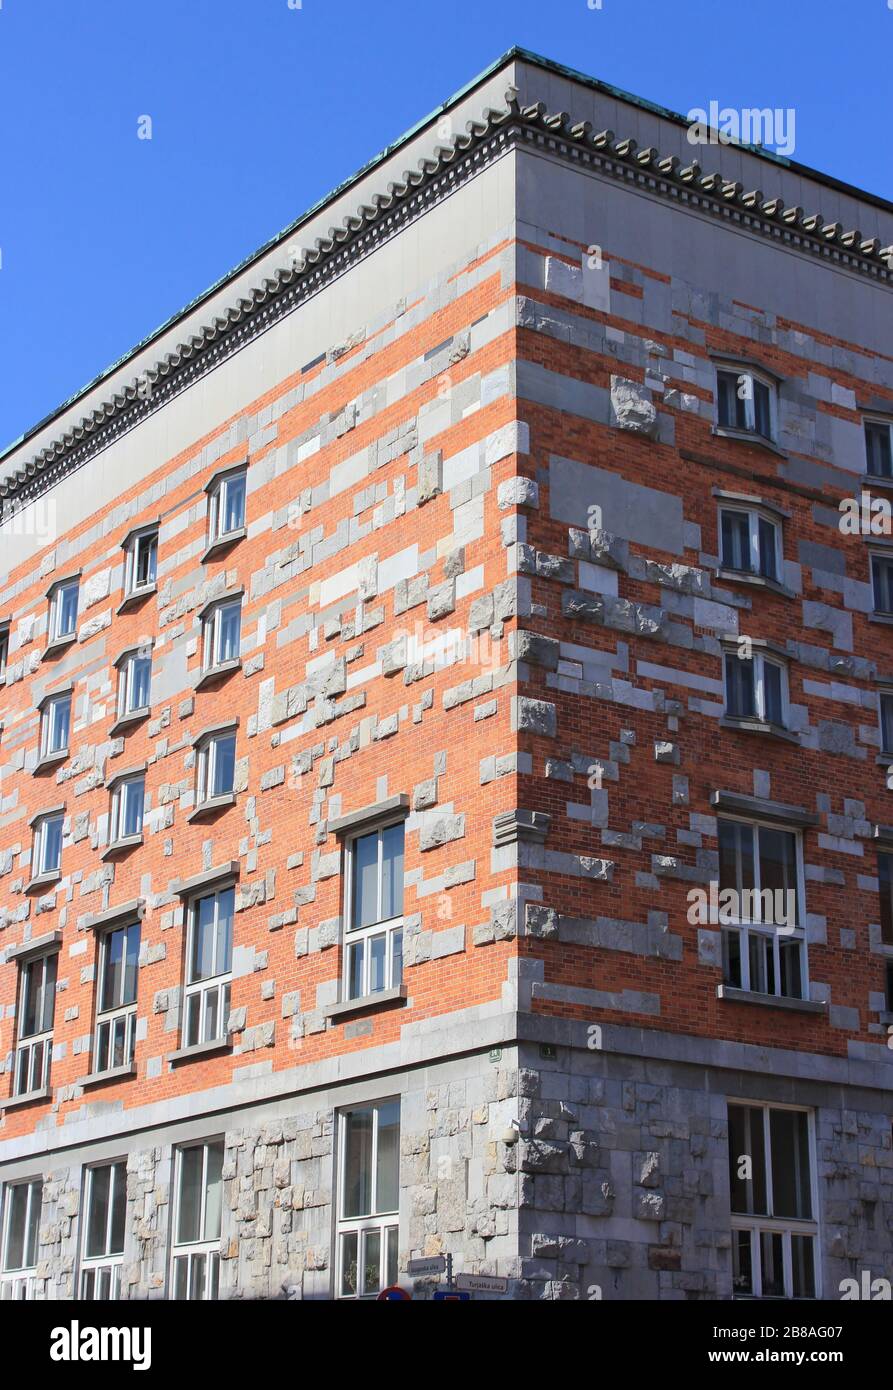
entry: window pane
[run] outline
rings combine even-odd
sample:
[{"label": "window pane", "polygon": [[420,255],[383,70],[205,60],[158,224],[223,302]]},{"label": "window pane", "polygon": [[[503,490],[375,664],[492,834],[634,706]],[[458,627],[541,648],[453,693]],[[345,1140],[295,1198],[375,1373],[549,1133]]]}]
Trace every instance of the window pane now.
[{"label": "window pane", "polygon": [[219,639],[219,648],[217,658],[219,662],[237,659],[239,655],[241,610],[240,605],[236,604],[230,604],[220,610],[219,621],[220,634]]},{"label": "window pane", "polygon": [[193,944],[191,963],[190,982],[212,977],[214,973],[214,940],[216,905],[216,895],[211,895],[198,900],[194,909]]},{"label": "window pane", "polygon": [[882,752],[893,754],[893,695],[881,695],[880,700],[881,728],[881,744]]},{"label": "window pane", "polygon": [[107,1253],[106,1244],[107,1226],[111,1181],[111,1167],[105,1166],[92,1169],[90,1176],[90,1199],[85,1253],[89,1257],[99,1256]]},{"label": "window pane", "polygon": [[722,554],[721,559],[723,567],[748,572],[752,569],[751,559],[749,525],[748,516],[744,513],[723,510],[721,520],[721,532]]},{"label": "window pane", "polygon": [[7,1189],[7,1199],[9,1206],[7,1221],[7,1241],[5,1259],[5,1267],[8,1271],[25,1267],[25,1237],[29,1184],[19,1184]]},{"label": "window pane", "polygon": [[402,929],[397,929],[391,933],[392,967],[392,988],[400,985],[402,981],[402,968],[403,964],[402,947],[403,934]]},{"label": "window pane", "polygon": [[230,972],[232,960],[232,945],[235,892],[233,887],[218,893],[218,906],[216,956],[216,973],[223,974]]},{"label": "window pane", "polygon": [[37,1264],[39,1230],[42,1204],[42,1181],[36,1181],[25,1185],[30,1192],[24,1248],[24,1266],[30,1268]]},{"label": "window pane", "polygon": [[779,940],[780,978],[780,993],[786,997],[795,998],[803,998],[802,954],[802,943],[798,940]]},{"label": "window pane", "polygon": [[729,1151],[731,1210],[738,1214],[767,1214],[767,1196],[765,1166],[764,1112],[757,1107],[729,1105]]},{"label": "window pane", "polygon": [[397,1226],[387,1228],[386,1235],[387,1246],[386,1253],[386,1263],[385,1282],[387,1287],[391,1287],[397,1283],[398,1277],[398,1241],[399,1231]]},{"label": "window pane", "polygon": [[758,533],[760,564],[760,573],[764,576],[775,580],[779,579],[777,561],[777,548],[776,544],[777,530],[776,526],[764,518],[758,517]]},{"label": "window pane", "polygon": [[867,461],[867,471],[874,476],[883,476],[887,477],[891,475],[891,436],[889,426],[873,422],[867,422],[865,426]]},{"label": "window pane", "polygon": [[122,1004],[135,1003],[137,996],[137,984],[138,966],[141,932],[140,924],[133,924],[126,929],[126,950],[124,964],[124,972],[123,989],[121,999]]},{"label": "window pane", "polygon": [[747,1231],[732,1231],[733,1277],[733,1292],[740,1295],[752,1295],[754,1291],[753,1287],[751,1241],[751,1233]]},{"label": "window pane", "polygon": [[724,981],[734,988],[743,988],[743,980],[741,958],[741,934],[738,930],[726,929],[723,933],[723,957]]},{"label": "window pane", "polygon": [[61,858],[62,832],[62,817],[57,817],[44,822],[41,831],[41,838],[43,850],[42,859],[39,867],[42,872],[53,872],[59,869]]},{"label": "window pane", "polygon": [[779,726],[784,725],[782,695],[782,672],[780,667],[770,662],[763,662],[764,699],[765,703],[764,718],[769,721]]},{"label": "window pane", "polygon": [[53,1028],[58,959],[57,953],[53,953],[43,959],[42,982],[42,997],[41,1012],[38,1018],[39,1031],[48,1032]]},{"label": "window pane", "polygon": [[350,998],[361,998],[364,992],[363,979],[364,949],[365,945],[364,941],[352,942],[348,948],[348,985]]},{"label": "window pane", "polygon": [[148,707],[150,703],[151,663],[151,657],[146,656],[132,659],[131,667],[130,710],[136,710]]},{"label": "window pane", "polygon": [[78,586],[72,585],[59,591],[57,598],[57,623],[56,636],[65,636],[74,632],[77,618]]},{"label": "window pane", "polygon": [[124,783],[121,788],[121,808],[119,830],[120,837],[125,838],[140,835],[142,830],[144,795],[144,780],[140,778]]},{"label": "window pane", "polygon": [[719,399],[718,417],[720,425],[725,427],[743,429],[747,429],[746,400],[739,392],[750,393],[749,379],[734,372],[719,372],[717,376]]},{"label": "window pane", "polygon": [[386,988],[386,966],[387,938],[385,934],[378,934],[369,940],[370,961],[369,993],[379,992]]},{"label": "window pane", "polygon": [[377,1294],[380,1290],[381,1244],[381,1236],[379,1230],[364,1232],[364,1268],[363,1291],[365,1295]]},{"label": "window pane", "polygon": [[100,1006],[102,1010],[107,1010],[118,1006],[122,999],[125,939],[125,929],[120,929],[109,934],[105,941],[105,965]]},{"label": "window pane", "polygon": [[804,1112],[772,1109],[770,1113],[770,1136],[772,1160],[773,1198],[773,1216],[778,1217],[790,1217],[809,1219],[811,1215],[808,1115]]},{"label": "window pane", "polygon": [[880,907],[881,939],[885,944],[893,945],[893,875],[891,875],[891,856],[884,854],[878,854],[878,868]]},{"label": "window pane", "polygon": [[401,914],[403,909],[404,826],[401,822],[382,831],[382,895],[381,920],[388,920]]},{"label": "window pane", "polygon": [[774,994],[776,989],[773,939],[763,933],[751,932],[748,936],[748,952],[750,976],[749,985],[750,991],[767,994]]},{"label": "window pane", "polygon": [[217,740],[214,752],[214,772],[213,781],[210,791],[210,796],[220,796],[232,793],[234,782],[235,754],[235,736],[228,736]]},{"label": "window pane", "polygon": [[760,381],[754,380],[753,385],[754,409],[754,427],[759,434],[766,438],[771,438],[770,388]]},{"label": "window pane", "polygon": [[727,654],[725,660],[728,713],[737,717],[753,717],[756,712],[754,689],[754,668],[752,660],[743,660],[736,654]]},{"label": "window pane", "polygon": [[189,1288],[189,1299],[194,1302],[204,1299],[205,1281],[206,1257],[204,1253],[194,1253],[189,1258],[190,1271]]},{"label": "window pane", "polygon": [[224,484],[224,508],[222,532],[227,533],[241,528],[244,523],[245,486],[245,477],[227,479]]},{"label": "window pane", "polygon": [[795,1298],[804,1297],[815,1298],[814,1247],[815,1243],[812,1237],[797,1235],[791,1236],[792,1282],[792,1293]]},{"label": "window pane", "polygon": [[205,1212],[204,1240],[218,1240],[221,1232],[223,1148],[222,1144],[208,1145],[207,1154],[207,1188]]},{"label": "window pane", "polygon": [[342,1296],[349,1296],[357,1294],[357,1262],[358,1236],[356,1232],[346,1233],[342,1238],[341,1250],[342,1254],[342,1269],[341,1290]]},{"label": "window pane", "polygon": [[783,922],[789,925],[798,925],[800,920],[799,904],[797,894],[797,863],[796,836],[791,832],[761,826],[759,830],[760,886],[762,891],[769,889],[774,893],[774,920]]},{"label": "window pane", "polygon": [[187,1296],[188,1280],[188,1269],[189,1261],[187,1256],[181,1256],[174,1260],[174,1288],[173,1295],[176,1300],[185,1300]]},{"label": "window pane", "polygon": [[202,1199],[201,1184],[204,1149],[201,1145],[180,1150],[180,1175],[178,1209],[177,1242],[182,1244],[200,1240]]},{"label": "window pane", "polygon": [[357,838],[353,843],[353,860],[352,864],[353,894],[351,925],[358,928],[378,921],[378,836],[376,832]]},{"label": "window pane", "polygon": [[356,1217],[370,1214],[372,1199],[372,1156],[373,1112],[370,1107],[349,1112],[345,1117],[345,1154],[343,1212],[344,1217]]},{"label": "window pane", "polygon": [[112,1170],[113,1178],[112,1211],[109,1250],[109,1254],[123,1254],[126,1214],[126,1163],[121,1162],[114,1165]]},{"label": "window pane", "polygon": [[762,1278],[762,1297],[785,1297],[783,1270],[783,1239],[782,1234],[764,1231],[760,1233],[761,1270]]},{"label": "window pane", "polygon": [[887,613],[893,611],[893,565],[889,562],[875,557],[872,561],[872,568],[875,610]]},{"label": "window pane", "polygon": [[378,1107],[378,1145],[376,1175],[377,1213],[396,1211],[398,1206],[399,1151],[399,1129],[400,1107],[398,1100]]},{"label": "window pane", "polygon": [[720,819],[718,823],[720,867],[720,888],[732,888],[740,891],[754,886],[753,842],[753,830],[751,826]]},{"label": "window pane", "polygon": [[157,554],[157,538],[152,536],[138,538],[136,545],[136,571],[135,582],[137,587],[143,587],[154,582],[156,578]]}]

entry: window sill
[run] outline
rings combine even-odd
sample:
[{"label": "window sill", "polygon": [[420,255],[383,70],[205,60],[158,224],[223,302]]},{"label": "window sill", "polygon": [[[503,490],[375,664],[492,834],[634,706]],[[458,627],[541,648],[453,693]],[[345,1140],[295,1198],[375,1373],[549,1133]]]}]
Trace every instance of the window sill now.
[{"label": "window sill", "polygon": [[57,752],[44,755],[38,760],[33,769],[33,774],[38,774],[56,767],[66,760],[70,754],[70,749],[66,748]]},{"label": "window sill", "polygon": [[127,594],[116,610],[116,616],[138,608],[144,601],[157,593],[157,585],[153,584]]},{"label": "window sill", "polygon": [[48,1085],[40,1089],[0,1100],[0,1108],[6,1110],[19,1108],[49,1100],[52,1096],[52,1087]]},{"label": "window sill", "polygon": [[25,893],[31,893],[49,887],[59,882],[62,876],[60,870],[55,872],[42,874],[34,877],[25,885]]},{"label": "window sill", "polygon": [[827,1014],[827,1003],[778,995],[772,995],[751,991],[746,991],[725,984],[721,984],[716,987],[717,998],[725,1001],[778,1008],[783,1010],[816,1014]]},{"label": "window sill", "polygon": [[728,582],[743,583],[755,587],[761,588],[787,598],[796,598],[794,592],[776,580],[766,576],[749,572],[720,567],[715,573],[715,578]]},{"label": "window sill", "polygon": [[204,563],[213,558],[224,553],[247,536],[247,528],[243,526],[237,530],[220,537],[208,545],[200,558],[200,563]]},{"label": "window sill", "polygon": [[137,710],[130,712],[118,718],[109,729],[109,736],[115,736],[145,721],[150,716],[150,707],[143,707]]},{"label": "window sill", "polygon": [[213,798],[196,807],[188,816],[186,820],[190,823],[210,818],[219,812],[235,805],[236,798],[234,792],[230,794]]},{"label": "window sill", "polygon": [[864,490],[866,484],[874,485],[887,489],[893,489],[893,475],[888,476],[884,475],[876,475],[866,471],[862,476],[862,486]]},{"label": "window sill", "polygon": [[194,689],[198,691],[228,676],[242,667],[241,658],[236,658],[217,665],[202,672],[195,682]]},{"label": "window sill", "polygon": [[180,1048],[169,1054],[167,1060],[174,1064],[208,1056],[217,1053],[232,1052],[232,1044],[230,1036],[221,1038]]},{"label": "window sill", "polygon": [[757,433],[747,430],[739,430],[724,426],[714,426],[711,433],[716,437],[739,441],[767,450],[786,460],[789,454],[772,441]]},{"label": "window sill", "polygon": [[767,736],[800,745],[800,735],[795,732],[774,724],[756,719],[741,718],[724,714],[719,721],[720,727],[728,729]]},{"label": "window sill", "polygon": [[893,613],[871,612],[868,616],[868,621],[885,625],[893,625]]},{"label": "window sill", "polygon": [[325,1017],[336,1023],[342,1018],[358,1013],[386,1007],[391,1008],[405,1006],[407,997],[407,987],[405,983],[393,988],[357,998],[340,1002],[330,1006],[324,1010]]},{"label": "window sill", "polygon": [[876,756],[875,761],[877,765],[888,767],[893,766],[893,753],[883,753]]},{"label": "window sill", "polygon": [[110,1081],[125,1079],[136,1075],[136,1062],[126,1064],[111,1068],[102,1072],[93,1072],[80,1079],[78,1083],[82,1088],[89,1088]]},{"label": "window sill", "polygon": [[100,856],[102,861],[118,857],[143,844],[143,835],[139,834],[118,840],[109,845]]},{"label": "window sill", "polygon": [[61,653],[73,644],[76,640],[76,633],[72,633],[67,636],[56,638],[49,642],[45,648],[43,654],[44,658],[54,656]]}]

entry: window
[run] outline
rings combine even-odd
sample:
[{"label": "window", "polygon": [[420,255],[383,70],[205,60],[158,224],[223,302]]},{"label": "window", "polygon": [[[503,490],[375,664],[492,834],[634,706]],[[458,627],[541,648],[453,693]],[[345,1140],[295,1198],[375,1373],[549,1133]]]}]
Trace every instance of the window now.
[{"label": "window", "polygon": [[887,961],[885,969],[885,980],[886,1008],[888,1012],[893,1012],[893,962]]},{"label": "window", "polygon": [[141,648],[121,659],[119,668],[117,714],[119,720],[143,713],[149,709],[151,698],[152,657],[150,648]]},{"label": "window", "polygon": [[43,703],[41,723],[41,743],[40,748],[41,758],[49,758],[67,753],[69,746],[71,718],[71,694],[67,692],[50,698]]},{"label": "window", "polygon": [[878,853],[878,871],[880,906],[881,941],[885,945],[893,946],[893,855],[885,853]]},{"label": "window", "polygon": [[9,630],[8,626],[0,626],[0,680],[5,679],[9,652]]},{"label": "window", "polygon": [[780,578],[781,560],[780,525],[757,511],[722,508],[720,514],[721,568],[759,576],[778,582]]},{"label": "window", "polygon": [[40,1177],[29,1181],[6,1185],[4,1206],[2,1278],[0,1276],[0,1299],[26,1300],[33,1296],[32,1276],[37,1264],[43,1181]]},{"label": "window", "polygon": [[139,922],[134,922],[103,934],[99,944],[99,979],[93,1069],[96,1074],[131,1065],[134,1055],[138,967],[141,931]]},{"label": "window", "polygon": [[86,1174],[85,1207],[86,1211],[80,1281],[80,1298],[87,1300],[118,1300],[121,1296],[121,1273],[124,1245],[126,1210],[126,1161],[88,1168]]},{"label": "window", "polygon": [[50,642],[62,641],[74,637],[77,623],[79,591],[79,579],[64,581],[52,590],[50,602],[50,627],[49,632]]},{"label": "window", "polygon": [[717,418],[719,427],[757,435],[771,441],[774,437],[775,387],[769,380],[750,370],[717,369]]},{"label": "window", "polygon": [[125,573],[124,592],[126,597],[137,597],[142,592],[149,592],[155,587],[157,575],[158,532],[153,528],[133,534],[126,543]]},{"label": "window", "polygon": [[400,1123],[400,1100],[389,1100],[349,1110],[340,1116],[340,1200],[338,1210],[338,1295],[342,1298],[370,1298],[397,1281]]},{"label": "window", "polygon": [[806,998],[806,970],[801,853],[800,839],[795,832],[768,826],[723,819],[718,820],[719,860],[720,920],[723,926],[724,978],[730,986],[746,991],[795,998]]},{"label": "window", "polygon": [[110,846],[142,836],[145,794],[145,778],[144,774],[119,779],[112,788],[109,830],[109,842]]},{"label": "window", "polygon": [[187,952],[187,973],[183,1046],[225,1040],[230,1005],[233,923],[235,891],[232,886],[194,900],[190,907]]},{"label": "window", "polygon": [[877,555],[871,556],[871,570],[874,605],[875,612],[893,616],[893,557]]},{"label": "window", "polygon": [[53,813],[39,819],[35,824],[33,854],[33,869],[35,879],[60,873],[63,832],[63,814]]},{"label": "window", "polygon": [[879,699],[880,729],[881,753],[893,756],[893,691],[880,693]]},{"label": "window", "polygon": [[241,599],[217,604],[204,617],[202,626],[203,642],[203,667],[206,672],[226,663],[238,660],[240,652],[241,614]]},{"label": "window", "polygon": [[172,1298],[180,1300],[215,1300],[218,1296],[223,1183],[222,1175],[224,1144],[220,1140],[178,1149],[176,1157],[176,1202],[172,1264]]},{"label": "window", "polygon": [[49,1084],[57,975],[57,951],[23,962],[20,972],[18,1029],[14,1083],[16,1095],[25,1095],[46,1088]]},{"label": "window", "polygon": [[815,1250],[818,1230],[813,1216],[811,1115],[807,1111],[769,1106],[732,1104],[728,1105],[729,1128],[729,1160],[733,1245],[733,1294],[758,1298],[816,1298]]},{"label": "window", "polygon": [[209,521],[208,544],[213,545],[241,531],[245,524],[246,478],[245,471],[227,474],[213,484],[209,492],[208,515]]},{"label": "window", "polygon": [[404,823],[401,821],[352,838],[348,846],[347,899],[348,903],[344,985],[346,999],[360,998],[400,985],[402,978]]},{"label": "window", "polygon": [[889,478],[893,475],[893,456],[891,456],[891,426],[889,422],[879,421],[865,421],[866,463],[867,471],[870,476]]},{"label": "window", "polygon": [[209,736],[198,745],[196,800],[197,808],[215,799],[232,795],[234,789],[236,732],[226,732]]},{"label": "window", "polygon": [[725,668],[726,714],[735,718],[762,721],[782,728],[787,726],[787,672],[784,664],[756,651],[749,657],[743,657],[736,651],[726,651],[724,662]]}]

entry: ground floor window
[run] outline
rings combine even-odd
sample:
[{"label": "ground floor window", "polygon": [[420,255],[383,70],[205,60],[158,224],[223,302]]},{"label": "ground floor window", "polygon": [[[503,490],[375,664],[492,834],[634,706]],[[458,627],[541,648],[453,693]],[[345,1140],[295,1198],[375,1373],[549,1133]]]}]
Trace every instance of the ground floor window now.
[{"label": "ground floor window", "polygon": [[172,1298],[180,1300],[214,1300],[218,1298],[223,1181],[222,1176],[224,1144],[222,1139],[178,1149],[175,1156],[175,1203],[172,1263]]},{"label": "ground floor window", "polygon": [[84,1241],[80,1283],[80,1297],[89,1300],[118,1300],[121,1296],[121,1271],[123,1259],[126,1210],[126,1162],[119,1162],[88,1168],[86,1176]]},{"label": "ground floor window", "polygon": [[813,1137],[811,1112],[795,1108],[745,1104],[728,1105],[733,1278],[734,1296],[762,1298],[815,1298],[817,1294],[817,1252],[818,1236],[813,1189]]},{"label": "ground floor window", "polygon": [[339,1177],[337,1291],[340,1298],[370,1298],[398,1280],[398,1238],[400,1102],[393,1099],[355,1107],[341,1113],[339,1120]]},{"label": "ground floor window", "polygon": [[34,1277],[38,1256],[38,1238],[41,1214],[43,1181],[38,1179],[7,1185],[4,1196],[2,1231],[2,1272],[0,1276],[0,1300],[29,1300],[34,1295]]}]

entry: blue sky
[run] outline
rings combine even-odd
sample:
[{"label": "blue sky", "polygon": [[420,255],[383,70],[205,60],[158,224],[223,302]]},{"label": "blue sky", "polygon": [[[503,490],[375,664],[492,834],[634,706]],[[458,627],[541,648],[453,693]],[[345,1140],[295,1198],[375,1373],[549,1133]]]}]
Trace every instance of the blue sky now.
[{"label": "blue sky", "polygon": [[[796,114],[796,160],[893,200],[893,149],[889,113],[893,48],[893,0],[746,0],[600,0],[456,0],[300,0],[201,0],[0,0],[0,447],[14,440],[513,45],[523,46],[683,113],[706,106],[793,108]],[[139,117],[152,118],[152,140],[137,139]]]}]

